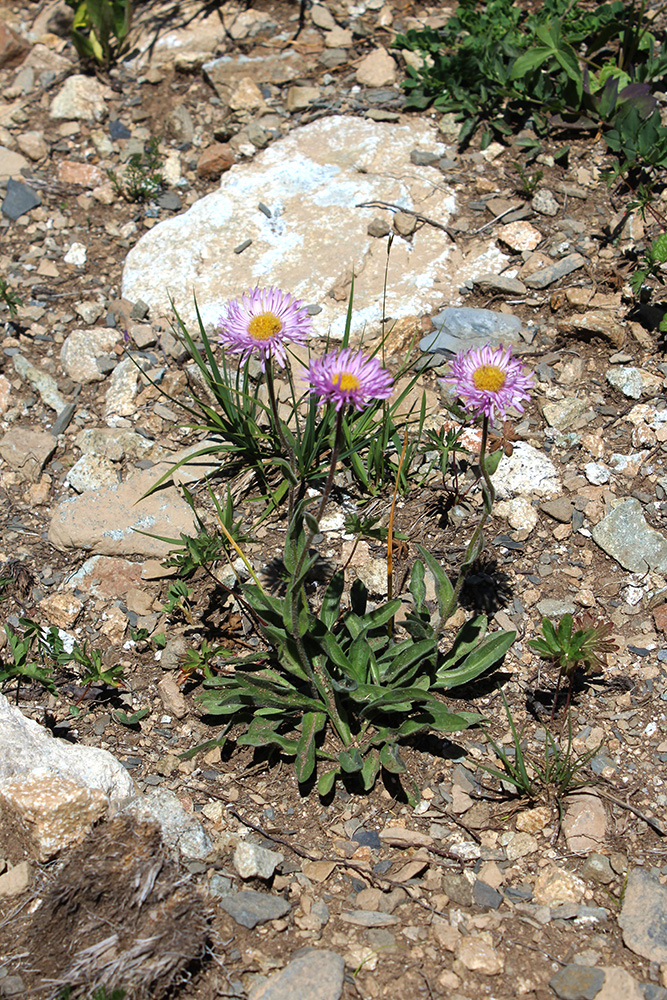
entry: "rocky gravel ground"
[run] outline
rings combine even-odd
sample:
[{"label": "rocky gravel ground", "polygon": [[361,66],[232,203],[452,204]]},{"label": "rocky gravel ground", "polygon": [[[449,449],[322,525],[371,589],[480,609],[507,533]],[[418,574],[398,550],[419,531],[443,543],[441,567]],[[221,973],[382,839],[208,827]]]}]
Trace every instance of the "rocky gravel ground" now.
[{"label": "rocky gravel ground", "polygon": [[[106,74],[83,75],[69,41],[65,4],[0,4],[0,274],[22,301],[16,317],[0,304],[0,574],[6,578],[0,617],[15,632],[22,616],[59,630],[64,641],[99,650],[106,669],[123,668],[121,688],[85,687],[75,671],[55,673],[58,694],[7,681],[0,717],[0,995],[46,997],[68,982],[75,991],[124,984],[129,996],[361,998],[667,998],[667,871],[665,765],[667,758],[667,538],[665,365],[654,310],[636,305],[627,283],[635,255],[654,232],[626,208],[628,193],[604,181],[611,162],[592,133],[556,137],[526,169],[529,191],[516,168],[520,146],[457,149],[455,127],[440,115],[403,111],[401,56],[388,48],[397,31],[442,19],[444,11],[404,2],[339,2],[309,7],[300,33],[297,5],[138,7],[136,42],[129,59]],[[164,610],[174,572],[162,564],[170,545],[135,530],[171,537],[197,530],[179,483],[190,483],[205,525],[216,524],[200,477],[210,467],[193,460],[146,501],[145,492],[196,444],[178,408],[197,384],[190,360],[157,306],[122,296],[126,255],[148,231],[181,214],[288,134],[333,114],[385,127],[431,128],[433,143],[410,151],[411,169],[437,172],[455,196],[445,230],[461,262],[460,282],[443,281],[436,309],[400,317],[386,340],[390,364],[396,372],[412,340],[433,334],[413,356],[421,377],[405,406],[417,405],[426,390],[429,427],[444,422],[443,364],[464,338],[511,338],[536,376],[534,395],[495,476],[498,497],[483,556],[464,592],[458,625],[475,610],[518,636],[500,669],[451,700],[488,716],[488,727],[415,743],[405,757],[423,798],[413,809],[389,782],[363,797],[340,788],[330,803],[301,794],[288,761],[215,741],[223,729],[198,704],[202,678],[182,667],[205,638],[241,650],[255,639],[237,604],[195,576],[186,612]],[[564,709],[550,724],[556,673],[529,649],[542,617],[586,612],[612,624],[615,648],[601,672],[576,679],[570,716],[573,752],[589,756],[582,788],[529,800],[509,797],[477,764],[498,764],[486,733],[510,753],[513,746],[500,688],[533,762],[543,762],[549,731],[568,743]],[[396,526],[407,536],[397,572],[399,593],[419,542],[452,567],[481,507],[474,491],[452,507],[436,476],[399,500]],[[343,468],[322,527],[324,558],[351,567],[379,602],[386,593],[386,547],[345,535],[344,514],[368,504]],[[155,139],[164,177],[157,200],[128,201],[126,166]],[[367,239],[411,243],[434,218],[379,205]],[[277,516],[253,531],[245,549],[259,572],[279,554],[285,523]],[[252,482],[246,474],[227,482],[247,526],[257,517]],[[234,59],[234,73],[201,68],[224,56]],[[369,501],[387,521],[390,496]],[[346,302],[345,282],[329,298]],[[336,245],[327,248],[336,277]]]}]

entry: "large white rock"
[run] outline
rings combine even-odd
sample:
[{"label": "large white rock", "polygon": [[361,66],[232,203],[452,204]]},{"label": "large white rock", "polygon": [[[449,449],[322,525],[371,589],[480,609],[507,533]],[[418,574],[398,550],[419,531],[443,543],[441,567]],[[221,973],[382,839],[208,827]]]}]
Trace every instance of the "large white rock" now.
[{"label": "large white rock", "polygon": [[53,737],[47,729],[25,716],[0,694],[0,787],[16,781],[37,771],[41,773],[47,772],[68,780],[84,788],[97,788],[112,800],[121,799],[134,795],[134,786],[131,777],[116,758],[106,750],[68,742]]},{"label": "large white rock", "polygon": [[[355,273],[354,333],[378,331],[381,315],[388,242],[367,235],[370,220],[383,214],[390,223],[394,212],[380,206],[359,208],[361,203],[382,201],[420,213],[445,226],[455,210],[455,197],[436,168],[412,165],[409,155],[414,148],[445,154],[437,133],[426,121],[412,121],[406,125],[376,123],[354,117],[326,117],[289,133],[247,163],[234,165],[222,178],[219,190],[196,202],[188,212],[159,224],[144,236],[128,254],[123,276],[123,297],[135,301],[142,298],[156,312],[168,313],[170,295],[185,322],[195,324],[194,293],[208,329],[217,323],[226,300],[256,286],[276,285],[322,310],[314,319],[317,332],[342,338],[351,277]],[[394,320],[458,302],[458,288],[467,278],[498,269],[506,259],[492,244],[482,244],[464,259],[445,231],[425,223],[409,241],[397,236],[390,255],[387,290],[386,315]],[[233,250],[248,239],[253,243],[240,254]],[[271,210],[270,219],[257,207],[261,202]]]}]

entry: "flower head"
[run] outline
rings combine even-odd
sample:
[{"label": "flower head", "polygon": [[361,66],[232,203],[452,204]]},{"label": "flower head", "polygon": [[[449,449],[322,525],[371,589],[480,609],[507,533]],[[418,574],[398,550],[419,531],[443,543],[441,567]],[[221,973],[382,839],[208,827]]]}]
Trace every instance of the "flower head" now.
[{"label": "flower head", "polygon": [[474,348],[458,354],[451,364],[450,373],[443,381],[453,386],[466,408],[482,414],[493,423],[496,417],[503,421],[506,417],[506,409],[511,406],[523,414],[522,400],[530,399],[529,390],[532,385],[533,373],[527,372],[522,362],[512,356],[512,347],[494,349],[487,345],[482,348]]},{"label": "flower head", "polygon": [[393,380],[389,372],[381,366],[377,359],[369,357],[362,352],[354,352],[347,347],[339,352],[330,352],[320,359],[311,360],[309,367],[308,378],[311,393],[318,395],[321,403],[333,402],[337,411],[350,404],[358,410],[362,410],[371,400],[389,398],[393,388]]},{"label": "flower head", "polygon": [[219,321],[220,340],[225,347],[233,351],[242,351],[243,361],[255,351],[259,351],[262,370],[264,370],[266,359],[274,357],[281,367],[285,367],[286,355],[285,343],[303,343],[312,330],[311,320],[303,304],[278,288],[271,287],[264,289],[255,289],[243,295],[240,300],[228,301],[226,312]]}]

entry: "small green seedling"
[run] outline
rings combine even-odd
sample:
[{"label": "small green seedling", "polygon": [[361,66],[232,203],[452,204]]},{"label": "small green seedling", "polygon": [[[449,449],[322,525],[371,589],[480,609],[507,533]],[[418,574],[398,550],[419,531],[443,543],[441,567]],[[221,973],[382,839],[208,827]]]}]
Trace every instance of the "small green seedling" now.
[{"label": "small green seedling", "polygon": [[14,290],[12,290],[4,278],[0,278],[0,302],[4,302],[8,306],[11,319],[17,315],[18,307],[22,305],[22,300]]},{"label": "small green seedling", "polygon": [[575,672],[580,667],[588,672],[604,665],[606,652],[617,649],[616,644],[608,638],[614,628],[612,622],[596,622],[591,613],[587,612],[575,621],[571,614],[564,614],[556,630],[549,618],[542,618],[542,630],[544,638],[530,641],[529,645],[545,659],[552,661],[559,669],[551,717],[552,722],[556,709],[561,680],[563,676],[569,678],[569,688],[566,705],[566,711],[570,703]]}]

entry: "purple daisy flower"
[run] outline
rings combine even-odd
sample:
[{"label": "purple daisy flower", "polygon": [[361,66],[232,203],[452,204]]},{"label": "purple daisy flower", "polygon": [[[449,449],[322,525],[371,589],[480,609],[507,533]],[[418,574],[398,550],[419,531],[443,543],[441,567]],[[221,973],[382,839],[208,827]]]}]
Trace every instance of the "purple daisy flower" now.
[{"label": "purple daisy flower", "polygon": [[513,407],[520,413],[525,412],[521,401],[531,398],[528,390],[532,387],[533,375],[526,370],[522,362],[512,356],[512,348],[500,346],[495,349],[488,346],[459,353],[451,363],[449,375],[442,380],[453,387],[466,408],[482,414],[493,424],[496,417],[503,421],[506,417],[507,407]]},{"label": "purple daisy flower", "polygon": [[350,404],[360,411],[372,400],[389,398],[393,388],[393,380],[389,372],[381,366],[377,359],[369,357],[362,352],[353,352],[349,347],[337,352],[328,353],[323,358],[311,360],[308,373],[311,393],[318,395],[320,403],[333,402],[337,411]]},{"label": "purple daisy flower", "polygon": [[274,287],[263,289],[256,288],[242,296],[240,300],[229,300],[227,310],[219,322],[220,341],[224,347],[232,351],[242,351],[242,361],[249,357],[255,350],[259,351],[262,370],[265,370],[266,358],[275,358],[280,367],[285,367],[286,357],[285,343],[303,343],[308,335],[312,333],[312,322],[302,302],[294,299],[290,294]]}]

